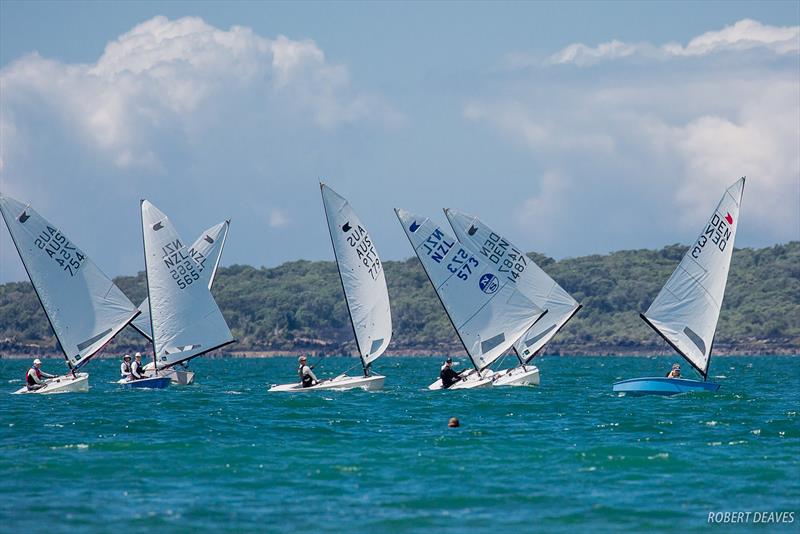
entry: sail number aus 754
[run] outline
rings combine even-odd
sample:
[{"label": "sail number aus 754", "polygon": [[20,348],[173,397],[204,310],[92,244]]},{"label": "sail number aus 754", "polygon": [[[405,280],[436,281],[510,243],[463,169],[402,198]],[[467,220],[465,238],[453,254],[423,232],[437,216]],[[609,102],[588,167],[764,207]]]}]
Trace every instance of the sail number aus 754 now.
[{"label": "sail number aus 754", "polygon": [[80,267],[85,257],[80,250],[75,247],[67,238],[56,229],[48,225],[36,238],[34,242],[37,247],[46,253],[65,271],[73,277]]}]

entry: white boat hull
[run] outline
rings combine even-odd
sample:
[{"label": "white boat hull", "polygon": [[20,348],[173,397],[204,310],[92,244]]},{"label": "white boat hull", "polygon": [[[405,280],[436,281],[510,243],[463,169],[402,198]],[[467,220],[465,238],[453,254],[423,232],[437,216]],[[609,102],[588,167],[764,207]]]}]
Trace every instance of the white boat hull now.
[{"label": "white boat hull", "polygon": [[527,365],[524,367],[520,366],[509,370],[496,372],[493,376],[493,386],[531,386],[540,384],[540,376],[539,369],[534,365]]},{"label": "white boat hull", "polygon": [[14,394],[52,394],[78,392],[84,392],[89,390],[88,373],[77,373],[76,376],[70,374],[45,380],[45,387],[35,390],[29,390],[26,385],[12,393]]},{"label": "white boat hull", "polygon": [[305,392],[325,390],[335,390],[339,391],[359,388],[368,391],[374,391],[383,389],[385,376],[377,375],[353,377],[345,375],[340,375],[335,378],[321,381],[316,385],[304,388],[301,383],[295,383],[278,385],[274,385],[268,389],[269,392]]},{"label": "white boat hull", "polygon": [[[469,389],[491,387],[494,373],[490,370],[485,370],[482,376],[476,374],[474,368],[461,373],[462,380],[452,385],[448,390]],[[428,390],[440,390],[445,389],[442,385],[441,379],[437,379],[436,381],[428,386]]]}]

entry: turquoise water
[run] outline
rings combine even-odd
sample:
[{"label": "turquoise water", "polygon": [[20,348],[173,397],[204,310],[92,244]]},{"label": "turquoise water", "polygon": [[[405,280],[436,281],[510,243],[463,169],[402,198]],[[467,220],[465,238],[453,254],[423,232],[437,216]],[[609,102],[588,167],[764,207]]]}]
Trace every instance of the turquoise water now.
[{"label": "turquoise water", "polygon": [[[94,360],[88,367],[92,389],[89,393],[49,396],[3,396],[0,411],[0,515],[4,531],[92,532],[239,531],[501,532],[516,531],[574,532],[588,527],[599,532],[628,530],[707,531],[709,511],[794,511],[794,524],[769,525],[761,530],[798,531],[800,501],[800,357],[717,357],[710,373],[723,385],[719,393],[669,398],[619,398],[611,392],[611,383],[619,379],[664,374],[675,358],[547,357],[536,359],[543,375],[541,387],[438,392],[424,390],[438,371],[440,360],[429,358],[383,358],[376,366],[387,378],[384,392],[319,392],[312,394],[267,394],[265,384],[294,380],[294,359],[200,359],[194,363],[197,384],[158,391],[121,390],[114,383],[119,362]],[[0,360],[0,382],[6,392],[19,387],[28,362]],[[355,363],[352,359],[328,358],[315,367],[319,375],[336,374]],[[450,416],[460,417],[462,428],[447,429]],[[47,360],[45,370],[60,370],[62,362]],[[722,533],[738,526],[716,526]]]}]

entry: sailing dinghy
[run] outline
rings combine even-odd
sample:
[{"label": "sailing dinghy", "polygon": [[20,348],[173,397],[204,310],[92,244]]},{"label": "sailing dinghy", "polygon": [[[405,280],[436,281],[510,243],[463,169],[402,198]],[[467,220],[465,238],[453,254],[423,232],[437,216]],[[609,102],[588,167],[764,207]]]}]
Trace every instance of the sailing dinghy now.
[{"label": "sailing dinghy", "polygon": [[[189,249],[188,253],[201,272],[207,269],[211,269],[208,285],[209,292],[211,290],[217,271],[228,232],[230,221],[225,221],[205,230]],[[151,342],[153,341],[150,313],[149,298],[145,298],[138,308],[141,312],[131,324],[137,331]],[[188,360],[180,364],[164,369],[164,374],[170,376],[173,383],[184,385],[193,383],[195,373],[186,368]],[[151,371],[155,368],[152,362],[145,365],[145,371]]]},{"label": "sailing dinghy", "polygon": [[494,386],[514,386],[537,385],[541,382],[539,370],[531,361],[580,309],[581,305],[532,260],[511,242],[475,217],[452,209],[445,209],[445,214],[459,241],[469,247],[485,260],[493,264],[519,291],[547,313],[524,333],[513,345],[513,349],[520,364],[510,369],[494,372]]},{"label": "sailing dinghy", "polygon": [[671,395],[690,392],[717,391],[721,385],[707,381],[714,336],[725,291],[739,218],[739,213],[745,182],[743,177],[728,188],[695,243],[687,252],[678,266],[648,309],[641,318],[663,338],[701,374],[703,381],[680,378],[649,377],[624,380],[613,385],[613,391],[630,395]]},{"label": "sailing dinghy", "polygon": [[46,380],[43,388],[29,392],[26,385],[13,393],[18,394],[47,394],[89,390],[88,374],[76,372],[85,365],[120,331],[136,317],[138,310],[116,285],[57,227],[45,219],[29,206],[7,196],[0,196],[0,210],[37,296],[56,336],[70,371],[65,375]]},{"label": "sailing dinghy", "polygon": [[[395,209],[397,216],[474,367],[474,371],[462,374],[463,379],[448,389],[467,389],[492,386],[492,373],[488,367],[507,351],[545,312],[519,290],[507,274],[499,271],[496,265],[480,256],[448,234],[427,217],[419,216],[402,209]],[[437,379],[428,389],[442,389],[441,379]]]},{"label": "sailing dinghy", "polygon": [[337,266],[363,370],[363,376],[353,377],[343,374],[327,380],[322,380],[315,385],[305,388],[298,382],[270,387],[269,392],[288,392],[322,390],[344,390],[358,388],[371,391],[383,389],[385,376],[370,373],[371,364],[381,356],[389,345],[392,334],[392,327],[389,297],[383,267],[372,239],[347,200],[321,182],[321,194]]},{"label": "sailing dinghy", "polygon": [[[169,383],[173,372],[172,367],[233,342],[233,337],[208,287],[215,268],[210,265],[201,265],[193,259],[168,217],[149,201],[141,200],[141,213],[149,307],[154,357],[148,380],[165,379]],[[220,233],[226,232],[229,220],[216,227]],[[118,382],[130,386],[143,380],[122,380]],[[212,247],[221,247],[224,239],[216,239]],[[218,253],[211,248],[208,257],[215,257]]]}]

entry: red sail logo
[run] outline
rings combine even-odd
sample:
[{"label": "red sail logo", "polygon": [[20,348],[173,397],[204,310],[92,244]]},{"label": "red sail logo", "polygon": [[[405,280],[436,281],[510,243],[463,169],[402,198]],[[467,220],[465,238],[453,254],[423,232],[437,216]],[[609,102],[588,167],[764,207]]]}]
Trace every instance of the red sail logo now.
[{"label": "red sail logo", "polygon": [[732,225],[733,223],[733,219],[729,212],[727,213],[725,218],[729,225]]}]

